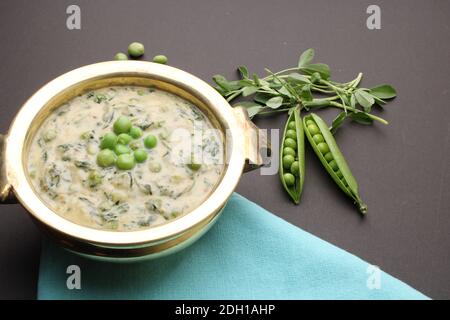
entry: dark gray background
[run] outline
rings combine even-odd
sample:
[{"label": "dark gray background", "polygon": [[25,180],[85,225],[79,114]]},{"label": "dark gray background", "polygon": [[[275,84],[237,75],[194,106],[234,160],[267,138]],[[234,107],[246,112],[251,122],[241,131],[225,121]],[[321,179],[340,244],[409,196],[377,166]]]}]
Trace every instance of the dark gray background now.
[{"label": "dark gray background", "polygon": [[[21,104],[42,85],[57,76],[79,66],[110,59],[116,52],[125,50],[129,42],[137,40],[146,44],[147,59],[160,52],[169,56],[171,64],[209,81],[213,74],[221,73],[234,78],[237,64],[245,64],[253,71],[262,72],[264,67],[276,70],[296,64],[300,52],[310,47],[316,48],[317,59],[331,65],[334,79],[347,82],[360,71],[365,73],[364,86],[371,86],[386,82],[392,83],[398,90],[398,97],[380,114],[392,123],[388,126],[376,125],[366,127],[349,123],[339,131],[336,137],[360,185],[362,197],[369,206],[368,216],[362,219],[349,200],[342,195],[308,149],[306,182],[301,205],[294,206],[283,192],[277,176],[261,176],[256,172],[244,175],[237,191],[287,220],[316,235],[369,261],[433,298],[450,298],[450,158],[449,51],[449,35],[450,1],[330,1],[267,1],[263,0],[245,1],[111,1],[49,1],[1,0],[0,5],[0,132],[5,132]],[[19,204],[0,207],[0,298],[35,298],[41,237]],[[77,3],[82,9],[82,31],[66,30],[66,6]],[[382,11],[382,30],[371,31],[366,28],[366,9],[369,4],[378,4]],[[282,116],[257,120],[260,126],[266,128],[281,128],[286,117]],[[320,113],[329,121],[336,113],[336,109]]]}]

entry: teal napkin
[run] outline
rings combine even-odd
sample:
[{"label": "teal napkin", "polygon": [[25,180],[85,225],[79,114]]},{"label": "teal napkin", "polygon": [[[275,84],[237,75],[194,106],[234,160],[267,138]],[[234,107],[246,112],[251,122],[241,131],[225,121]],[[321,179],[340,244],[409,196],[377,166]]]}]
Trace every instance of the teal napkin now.
[{"label": "teal napkin", "polygon": [[[42,252],[38,288],[38,299],[427,299],[424,295],[402,282],[383,272],[374,280],[377,275],[367,262],[312,235],[281,219],[239,195],[234,193],[215,226],[193,245],[175,254],[162,258],[134,264],[114,264],[89,260],[68,252],[49,242],[44,243]],[[68,290],[66,283],[68,275],[66,271],[69,265],[79,265],[81,272],[81,289]]]}]

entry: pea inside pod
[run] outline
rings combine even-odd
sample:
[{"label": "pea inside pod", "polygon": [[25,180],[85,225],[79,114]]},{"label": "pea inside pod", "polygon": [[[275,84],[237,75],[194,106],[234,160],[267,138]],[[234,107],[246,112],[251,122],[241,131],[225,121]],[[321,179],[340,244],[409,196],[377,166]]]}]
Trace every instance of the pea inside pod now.
[{"label": "pea inside pod", "polygon": [[303,119],[303,124],[306,136],[314,151],[329,174],[336,183],[347,195],[353,199],[358,206],[361,213],[365,214],[367,211],[367,207],[362,201],[359,195],[358,185],[349,167],[325,121],[315,114],[311,113]]},{"label": "pea inside pod", "polygon": [[301,117],[298,109],[292,109],[285,126],[280,148],[280,161],[279,172],[282,185],[292,200],[297,204],[299,203],[303,187],[305,174],[304,132]]}]

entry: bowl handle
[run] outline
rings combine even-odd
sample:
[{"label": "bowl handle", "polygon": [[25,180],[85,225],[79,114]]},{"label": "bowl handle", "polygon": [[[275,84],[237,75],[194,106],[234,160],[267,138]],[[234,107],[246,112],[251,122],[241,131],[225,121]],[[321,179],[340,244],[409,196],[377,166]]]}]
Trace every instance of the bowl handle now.
[{"label": "bowl handle", "polygon": [[15,198],[11,184],[8,182],[6,170],[5,152],[6,148],[7,136],[0,134],[0,204],[17,203],[17,199]]},{"label": "bowl handle", "polygon": [[271,147],[268,139],[266,130],[259,129],[250,119],[247,110],[243,107],[237,106],[233,108],[234,113],[244,132],[244,149],[246,160],[244,172],[252,171],[268,163],[267,159],[271,154]]}]

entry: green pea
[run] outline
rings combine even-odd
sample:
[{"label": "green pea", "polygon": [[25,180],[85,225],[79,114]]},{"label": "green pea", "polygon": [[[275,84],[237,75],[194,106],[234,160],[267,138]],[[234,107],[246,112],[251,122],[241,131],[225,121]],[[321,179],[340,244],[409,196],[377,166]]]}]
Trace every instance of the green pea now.
[{"label": "green pea", "polygon": [[132,125],[130,120],[126,117],[125,116],[121,116],[114,122],[113,127],[114,131],[116,134],[127,133],[130,131]]},{"label": "green pea", "polygon": [[289,147],[284,147],[283,151],[283,155],[290,155],[294,156],[296,155],[296,151],[293,148]]},{"label": "green pea", "polygon": [[192,170],[194,171],[198,171],[201,167],[201,164],[195,163],[190,163],[186,165],[188,166],[187,167]]},{"label": "green pea", "polygon": [[284,146],[287,147],[289,147],[295,150],[297,148],[297,144],[296,141],[291,138],[286,138],[284,142]]},{"label": "green pea", "polygon": [[122,154],[118,156],[116,163],[117,167],[122,170],[129,170],[134,168],[135,164],[135,159],[133,155],[129,154]]},{"label": "green pea", "polygon": [[294,140],[297,140],[297,135],[295,130],[293,130],[289,129],[289,131],[288,129],[285,135],[286,138],[290,138]]},{"label": "green pea", "polygon": [[315,122],[312,120],[307,120],[306,122],[306,126],[315,125]]},{"label": "green pea", "polygon": [[288,124],[288,129],[295,130],[296,130],[296,125],[295,121],[290,121]]},{"label": "green pea", "polygon": [[126,145],[133,139],[129,134],[123,133],[121,134],[119,134],[118,137],[117,141],[119,144]]},{"label": "green pea", "polygon": [[283,164],[283,166],[285,169],[289,169],[290,168],[292,164],[295,160],[294,156],[290,155],[285,155],[282,160]]},{"label": "green pea", "polygon": [[103,149],[114,149],[114,148],[117,144],[117,136],[113,133],[106,133],[103,137],[100,143],[100,148]]},{"label": "green pea", "polygon": [[125,54],[121,52],[117,53],[114,57],[114,60],[121,61],[128,60],[128,56]]},{"label": "green pea", "polygon": [[331,152],[329,152],[325,154],[324,157],[327,162],[329,162],[333,160],[334,158]]},{"label": "green pea", "polygon": [[94,144],[90,143],[88,143],[86,147],[87,151],[88,154],[91,155],[95,155],[97,152],[97,148]]},{"label": "green pea", "polygon": [[136,162],[141,163],[146,161],[148,156],[147,151],[144,149],[138,149],[134,151],[134,157],[136,161]]},{"label": "green pea", "polygon": [[329,152],[330,150],[327,144],[325,143],[319,143],[317,146],[318,150],[323,154],[325,154]]},{"label": "green pea", "polygon": [[311,135],[314,136],[316,134],[320,133],[320,131],[316,124],[311,124],[307,126],[307,128]]},{"label": "green pea", "polygon": [[155,162],[151,162],[149,165],[149,168],[151,172],[157,173],[161,171],[161,167],[162,168],[160,163]]},{"label": "green pea", "polygon": [[102,177],[100,173],[98,171],[94,170],[95,171],[91,171],[88,176],[88,183],[89,187],[93,188],[102,183]]},{"label": "green pea", "polygon": [[136,126],[132,126],[129,132],[130,136],[134,138],[135,139],[137,139],[141,137],[143,133],[142,129]]},{"label": "green pea", "polygon": [[116,160],[116,156],[115,155],[112,151],[108,149],[103,149],[105,150],[100,151],[97,156],[97,164],[102,167],[108,167],[114,164]]},{"label": "green pea", "polygon": [[332,171],[338,171],[339,169],[337,162],[334,160],[333,160],[329,162],[330,167],[334,170]]},{"label": "green pea", "polygon": [[126,146],[121,144],[117,144],[114,149],[114,152],[118,155],[127,154],[131,153],[131,149]]},{"label": "green pea", "polygon": [[336,174],[340,180],[341,179],[343,178],[343,175],[341,171],[339,169],[337,172],[336,170]]},{"label": "green pea", "polygon": [[153,57],[153,62],[163,64],[167,64],[168,60],[168,58],[164,55],[157,55]]},{"label": "green pea", "polygon": [[313,137],[314,142],[317,144],[323,142],[324,142],[324,138],[323,135],[319,134],[315,134]]},{"label": "green pea", "polygon": [[92,131],[89,131],[82,133],[80,136],[81,139],[84,140],[89,140],[93,138],[93,134]]},{"label": "green pea", "polygon": [[146,148],[152,149],[152,148],[156,147],[157,143],[157,139],[156,136],[152,135],[148,135],[144,140],[144,144]]},{"label": "green pea", "polygon": [[175,218],[181,215],[182,213],[182,211],[177,210],[173,210],[171,213],[171,217],[174,218]]},{"label": "green pea", "polygon": [[287,186],[290,187],[294,186],[295,182],[295,176],[293,174],[289,173],[285,173],[284,175],[283,173],[283,178]]},{"label": "green pea", "polygon": [[139,57],[143,55],[145,51],[144,45],[142,43],[136,42],[134,42],[129,45],[128,50],[129,55],[135,58]]},{"label": "green pea", "polygon": [[294,161],[290,167],[290,170],[293,175],[298,176],[299,176],[299,163],[298,161]]}]

